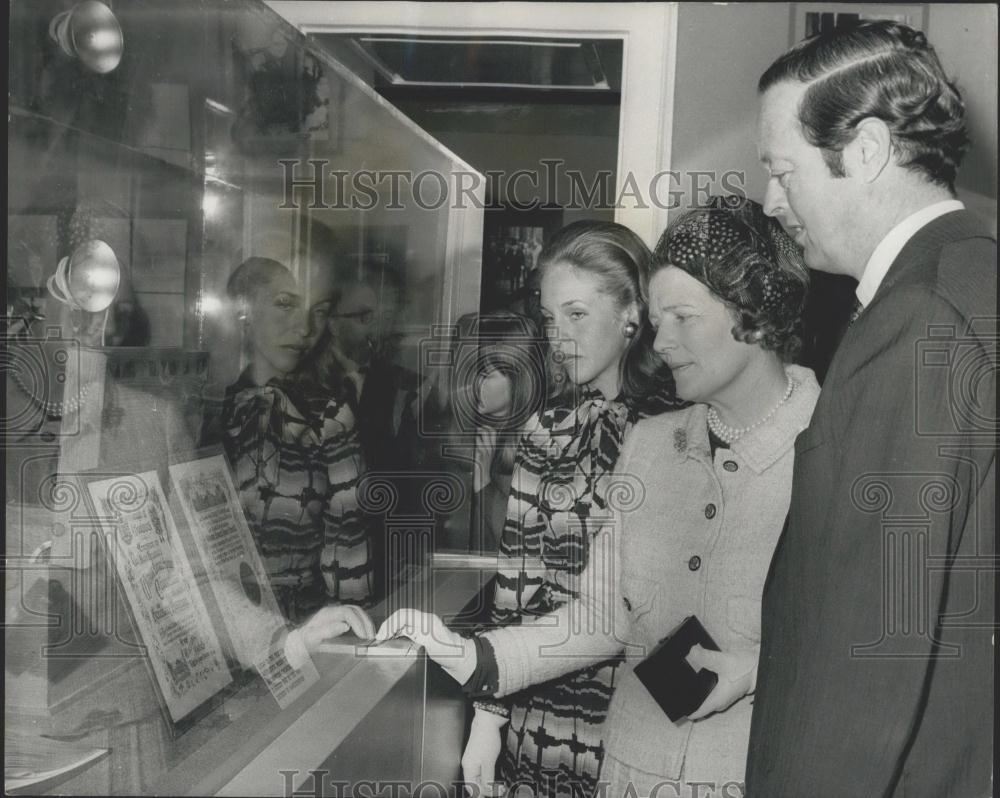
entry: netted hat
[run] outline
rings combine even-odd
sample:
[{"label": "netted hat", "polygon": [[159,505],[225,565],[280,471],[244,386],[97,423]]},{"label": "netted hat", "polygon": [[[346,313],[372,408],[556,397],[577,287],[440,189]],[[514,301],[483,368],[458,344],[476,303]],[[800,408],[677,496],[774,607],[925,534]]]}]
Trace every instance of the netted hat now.
[{"label": "netted hat", "polygon": [[689,211],[668,227],[658,243],[653,256],[657,266],[674,266],[691,275],[718,296],[742,313],[745,331],[763,330],[764,335],[776,338],[768,348],[778,349],[782,339],[793,335],[805,303],[809,277],[801,251],[776,220],[767,216],[760,205],[752,200],[731,196],[711,198],[705,206]]}]

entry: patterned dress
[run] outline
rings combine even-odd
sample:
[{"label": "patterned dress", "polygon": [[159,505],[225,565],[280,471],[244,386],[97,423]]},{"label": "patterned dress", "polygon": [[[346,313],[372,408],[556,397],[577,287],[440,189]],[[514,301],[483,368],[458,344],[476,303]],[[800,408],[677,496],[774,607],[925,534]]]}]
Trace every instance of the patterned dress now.
[{"label": "patterned dress", "polygon": [[224,446],[235,474],[242,505],[280,606],[291,621],[303,620],[324,604],[339,601],[369,606],[373,599],[374,560],[368,523],[357,505],[357,484],[365,469],[353,416],[347,404],[285,380],[273,379],[263,386],[256,386],[246,372],[227,390],[221,418]]},{"label": "patterned dress", "polygon": [[[642,414],[622,401],[608,401],[597,391],[586,393],[576,407],[545,410],[529,427],[519,446],[503,532],[491,621],[496,625],[519,623],[522,617],[546,614],[578,594],[578,578],[586,567],[592,536],[613,518],[607,500],[613,471],[626,434]],[[508,785],[527,784],[539,796],[592,795],[604,756],[600,732],[614,687],[619,657],[531,688],[504,700],[510,711],[506,745],[500,756],[499,775]],[[661,410],[680,405],[664,401]],[[476,704],[490,710],[489,703]]]}]

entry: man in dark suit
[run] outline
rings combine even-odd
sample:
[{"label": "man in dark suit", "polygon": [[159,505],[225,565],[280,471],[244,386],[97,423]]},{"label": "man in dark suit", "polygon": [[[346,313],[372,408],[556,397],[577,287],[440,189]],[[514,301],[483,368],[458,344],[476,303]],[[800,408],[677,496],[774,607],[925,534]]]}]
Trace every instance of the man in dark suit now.
[{"label": "man in dark suit", "polygon": [[795,236],[812,268],[857,278],[858,313],[833,358],[811,425],[798,439],[789,520],[774,557],[762,604],[762,642],[746,781],[749,798],[989,795],[992,751],[997,328],[996,321],[996,243],[954,197],[953,179],[967,144],[962,101],[922,34],[897,23],[875,22],[805,41],[778,59],[760,79],[759,151],[770,176],[764,207]]}]

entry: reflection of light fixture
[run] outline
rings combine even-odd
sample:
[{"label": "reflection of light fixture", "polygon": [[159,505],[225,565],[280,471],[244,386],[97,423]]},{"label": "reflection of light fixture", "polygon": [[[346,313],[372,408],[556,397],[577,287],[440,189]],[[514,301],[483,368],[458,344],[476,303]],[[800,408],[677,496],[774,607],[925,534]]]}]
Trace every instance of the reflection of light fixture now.
[{"label": "reflection of light fixture", "polygon": [[202,205],[204,214],[207,220],[215,216],[218,210],[220,202],[220,198],[217,194],[206,189],[203,196],[203,201]]},{"label": "reflection of light fixture", "polygon": [[121,28],[110,8],[97,0],[85,0],[70,9],[55,16],[49,26],[49,35],[66,54],[79,59],[88,69],[99,74],[109,73],[117,67],[121,59],[124,46]]},{"label": "reflection of light fixture", "polygon": [[106,310],[114,301],[120,281],[120,266],[112,248],[103,241],[92,239],[78,246],[71,255],[60,260],[55,273],[47,282],[48,288],[53,297],[72,308],[79,309],[92,313],[97,313]]},{"label": "reflection of light fixture", "polygon": [[209,315],[217,314],[222,308],[222,301],[217,297],[210,294],[201,294],[199,309],[202,314]]}]

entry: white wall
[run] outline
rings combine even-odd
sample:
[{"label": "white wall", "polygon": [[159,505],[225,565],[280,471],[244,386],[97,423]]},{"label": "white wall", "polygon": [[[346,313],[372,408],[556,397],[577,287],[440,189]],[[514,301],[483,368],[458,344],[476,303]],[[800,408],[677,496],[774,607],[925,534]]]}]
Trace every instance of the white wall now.
[{"label": "white wall", "polygon": [[756,84],[760,75],[789,44],[790,3],[732,4],[683,3],[679,7],[676,76],[674,99],[672,169],[681,172],[685,206],[692,199],[687,175],[694,171],[717,171],[738,170],[746,176],[745,191],[749,197],[761,200],[765,187],[764,174],[757,157],[755,139],[757,104]]},{"label": "white wall", "polygon": [[997,63],[998,7],[992,4],[956,4],[931,4],[928,28],[928,36],[950,77],[956,81],[966,103],[967,118],[973,143],[959,176],[959,186],[995,198],[997,193],[997,161],[998,67]]},{"label": "white wall", "polygon": [[972,144],[960,170],[957,182],[958,194],[969,209],[979,214],[987,222],[995,237],[997,230],[998,67],[997,62],[998,36],[998,7],[992,4],[955,4],[931,4],[928,27],[928,38],[935,47],[945,69],[958,86],[966,105],[967,118]]}]

